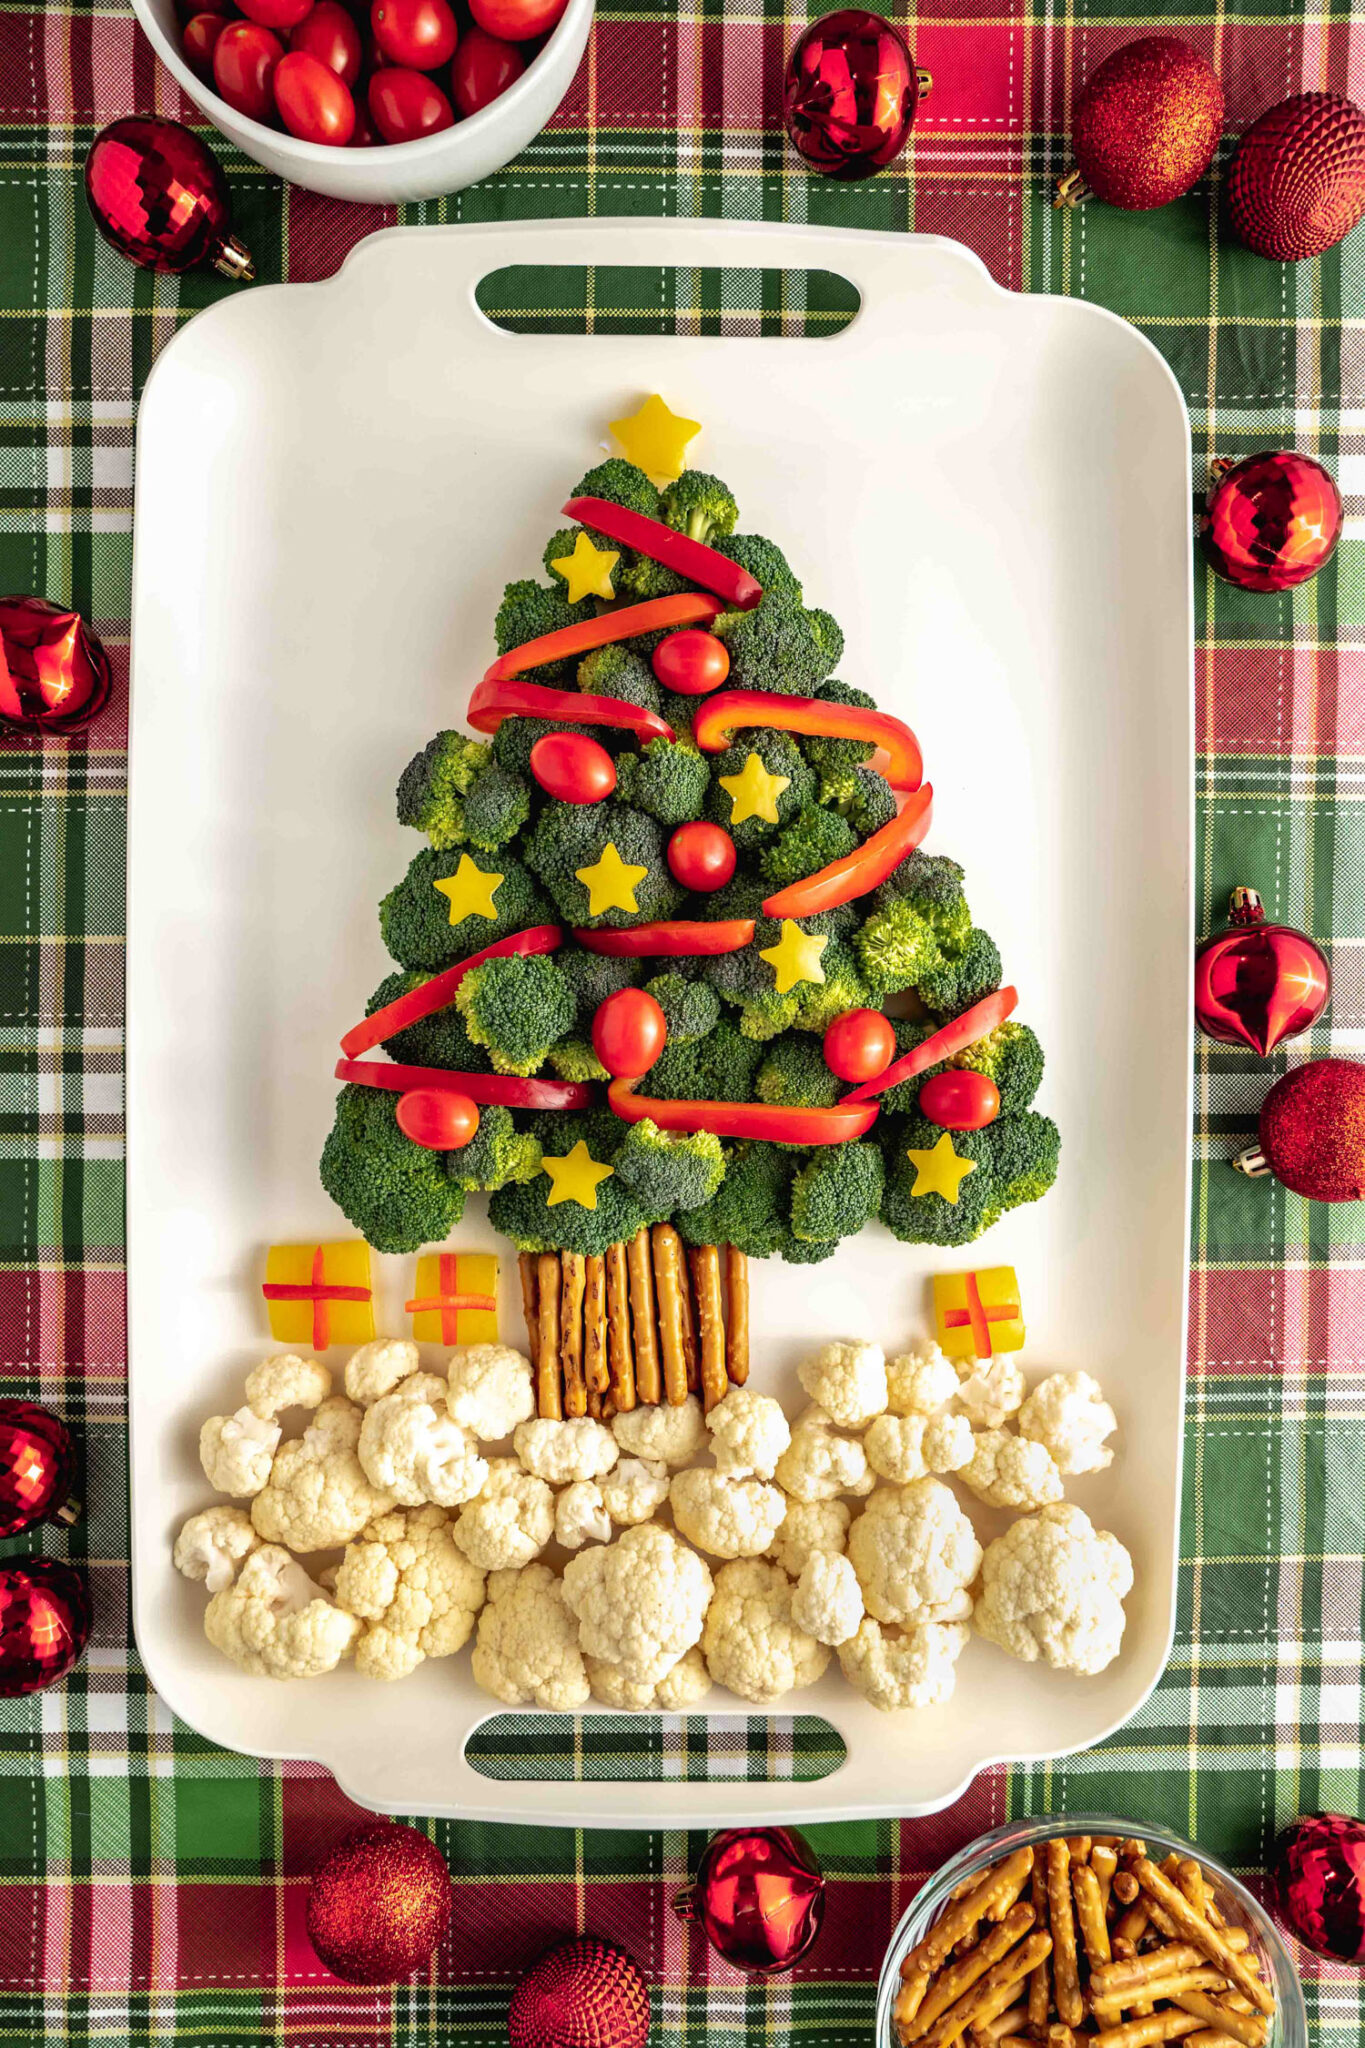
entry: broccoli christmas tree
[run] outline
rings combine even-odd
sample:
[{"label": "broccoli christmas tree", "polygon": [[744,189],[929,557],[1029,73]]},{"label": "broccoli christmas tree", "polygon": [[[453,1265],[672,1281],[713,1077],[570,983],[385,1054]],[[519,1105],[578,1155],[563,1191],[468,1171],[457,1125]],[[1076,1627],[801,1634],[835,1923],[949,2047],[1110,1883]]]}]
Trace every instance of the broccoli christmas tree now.
[{"label": "broccoli christmas tree", "polygon": [[523,1251],[598,1253],[665,1219],[689,1242],[813,1263],[876,1217],[903,1241],[961,1246],[1052,1185],[1060,1150],[1056,1125],[1030,1108],[1044,1071],[1036,1034],[1015,1018],[996,942],[973,922],[957,862],[921,849],[931,809],[914,734],[837,676],[845,638],[770,540],[738,531],[739,507],[719,479],[681,465],[693,428],[654,400],[613,430],[632,460],[608,459],[581,480],[543,554],[546,577],[509,583],[495,621],[498,657],[471,697],[468,719],[486,740],[441,731],[401,774],[397,815],[428,840],[380,906],[382,940],[396,964],[345,1041],[336,1118],[321,1159],[323,1185],[372,1246],[394,1254],[446,1239],[473,1190],[489,1191],[491,1223]]}]

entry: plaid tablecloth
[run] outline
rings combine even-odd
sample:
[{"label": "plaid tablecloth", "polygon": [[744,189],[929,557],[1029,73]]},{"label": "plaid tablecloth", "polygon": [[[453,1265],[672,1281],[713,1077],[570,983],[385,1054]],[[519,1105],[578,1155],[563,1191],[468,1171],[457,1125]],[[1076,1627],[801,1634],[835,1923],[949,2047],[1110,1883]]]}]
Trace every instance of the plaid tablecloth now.
[{"label": "plaid tablecloth", "polygon": [[[1365,1413],[1365,1210],[1316,1208],[1226,1170],[1267,1082],[1250,1057],[1199,1050],[1186,1483],[1177,1639],[1166,1678],[1137,1721],[1096,1752],[1037,1770],[992,1773],[938,1820],[817,1830],[831,1884],[827,1935],[793,1981],[742,1981],[667,1910],[701,1843],[685,1836],[432,1825],[459,1887],[454,1928],[429,1978],[394,1993],[346,1989],[321,1973],[300,1932],[306,1871],[353,1815],[327,1776],[212,1750],[150,1694],[128,1633],[120,1072],[125,709],[121,690],[85,745],[0,743],[0,1391],[37,1396],[69,1416],[84,1443],[86,1522],[40,1543],[88,1563],[98,1612],[90,1657],[66,1688],[0,1710],[0,2039],[354,2048],[392,2041],[493,2048],[515,1974],[555,1932],[587,1926],[626,1943],[656,1983],[656,2041],[866,2043],[876,1967],[896,1916],[942,1854],[1006,1813],[1102,1807],[1175,1824],[1257,1882],[1276,1827],[1312,1807],[1359,1808]],[[1300,269],[1259,262],[1218,233],[1219,171],[1187,200],[1154,215],[1049,211],[1075,87],[1111,49],[1155,26],[1186,34],[1220,66],[1233,136],[1267,103],[1309,86],[1361,94],[1365,45],[1343,1],[1127,12],[1098,0],[986,9],[937,0],[906,23],[937,87],[903,162],[873,183],[845,188],[805,177],[780,140],[783,56],[806,17],[735,0],[603,0],[589,55],[550,131],[488,185],[428,206],[373,213],[289,191],[223,147],[239,222],[264,278],[317,279],[383,222],[670,213],[928,231],[961,237],[1009,287],[1087,295],[1132,319],[1169,357],[1190,405],[1197,460],[1293,443],[1324,456],[1360,513],[1364,234]],[[134,407],[153,357],[180,322],[230,286],[130,272],[93,234],[80,191],[81,160],[95,128],[122,112],[183,110],[124,8],[8,3],[0,14],[0,588],[70,598],[95,621],[125,681]],[[1199,574],[1199,916],[1207,930],[1235,881],[1257,883],[1274,913],[1332,940],[1336,1001],[1310,1049],[1354,1050],[1365,1018],[1365,651],[1361,548],[1351,526],[1336,563],[1292,599],[1242,597]],[[791,327],[834,310],[741,282],[651,273],[630,279],[502,280],[501,311],[563,325],[683,322]],[[779,1723],[769,1740],[711,1739],[713,1769],[816,1768],[821,1739]],[[1359,1979],[1304,1958],[1312,2022],[1342,2039],[1359,2031]],[[549,1769],[609,1769],[610,1741],[575,1746],[544,1725],[530,1739]],[[656,1740],[655,1770],[706,1770],[709,1741],[699,1723]]]}]

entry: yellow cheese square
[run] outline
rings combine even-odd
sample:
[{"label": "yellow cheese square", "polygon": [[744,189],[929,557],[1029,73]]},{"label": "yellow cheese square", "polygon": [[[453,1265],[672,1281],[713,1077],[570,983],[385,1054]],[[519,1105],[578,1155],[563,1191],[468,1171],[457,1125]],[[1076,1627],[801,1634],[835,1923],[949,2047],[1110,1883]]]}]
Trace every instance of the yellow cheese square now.
[{"label": "yellow cheese square", "polygon": [[[415,1341],[446,1345],[492,1343],[498,1340],[497,1292],[499,1263],[496,1255],[461,1252],[446,1252],[420,1255],[416,1266],[415,1294],[407,1306],[412,1316],[412,1334]],[[479,1295],[492,1301],[491,1308],[438,1306],[444,1298]]]},{"label": "yellow cheese square", "polygon": [[1006,1266],[958,1274],[935,1276],[932,1283],[937,1341],[945,1355],[953,1359],[977,1359],[1023,1348],[1026,1336],[1019,1286],[1014,1268]]},{"label": "yellow cheese square", "polygon": [[268,1248],[264,1292],[267,1303],[270,1332],[276,1341],[323,1350],[334,1344],[364,1344],[375,1337],[370,1246],[362,1240],[337,1242],[275,1245]]}]

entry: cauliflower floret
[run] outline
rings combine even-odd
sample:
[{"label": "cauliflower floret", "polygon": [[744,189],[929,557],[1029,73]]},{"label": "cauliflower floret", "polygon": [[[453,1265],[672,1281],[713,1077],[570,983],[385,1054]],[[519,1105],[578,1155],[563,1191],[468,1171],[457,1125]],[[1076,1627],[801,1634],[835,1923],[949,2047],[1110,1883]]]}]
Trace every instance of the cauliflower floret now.
[{"label": "cauliflower floret", "polygon": [[335,1606],[287,1551],[269,1543],[254,1550],[246,1559],[235,1580],[209,1600],[205,1615],[205,1634],[212,1644],[251,1675],[281,1679],[318,1676],[335,1668],[349,1651],[361,1627],[356,1618]]},{"label": "cauliflower floret", "polygon": [[779,1460],[775,1473],[778,1483],[796,1502],[809,1503],[831,1500],[841,1493],[868,1494],[874,1483],[862,1442],[836,1434],[829,1414],[818,1405],[807,1408],[795,1422],[790,1445]]},{"label": "cauliflower floret", "polygon": [[448,1403],[452,1418],[482,1442],[509,1437],[518,1425],[536,1415],[533,1372],[529,1359],[509,1347],[496,1343],[459,1347],[450,1356]]},{"label": "cauliflower floret", "polygon": [[274,1458],[267,1486],[252,1501],[251,1519],[262,1539],[300,1553],[338,1547],[352,1540],[368,1522],[394,1505],[392,1496],[371,1483],[356,1456],[363,1412],[343,1396],[333,1396],[320,1405],[303,1437],[282,1443]]},{"label": "cauliflower floret", "polygon": [[409,1340],[377,1339],[361,1347],[353,1353],[345,1368],[344,1383],[348,1397],[363,1408],[388,1394],[402,1382],[417,1373],[420,1367],[420,1356],[417,1344]]},{"label": "cauliflower floret", "polygon": [[859,1428],[886,1409],[888,1402],[888,1382],[884,1351],[878,1346],[854,1340],[829,1343],[797,1369],[799,1381],[813,1403],[825,1410],[835,1424],[848,1428]]},{"label": "cauliflower floret", "polygon": [[676,1713],[685,1712],[705,1697],[713,1685],[699,1647],[694,1645],[656,1685],[642,1684],[626,1678],[620,1667],[588,1656],[585,1661],[593,1697],[602,1704],[634,1712],[657,1710]]},{"label": "cauliflower floret", "polygon": [[1022,1368],[1014,1356],[1003,1354],[977,1363],[963,1375],[956,1389],[957,1407],[977,1429],[998,1429],[1019,1410],[1024,1398],[1026,1383]]},{"label": "cauliflower floret", "polygon": [[973,1432],[966,1416],[911,1414],[905,1416],[883,1415],[874,1419],[863,1439],[869,1465],[881,1477],[901,1484],[929,1475],[957,1471],[970,1464],[974,1449]]},{"label": "cauliflower floret", "polygon": [[546,1418],[524,1421],[516,1427],[513,1440],[516,1453],[525,1469],[552,1484],[561,1485],[580,1480],[597,1480],[615,1465],[620,1452],[610,1429],[588,1417],[561,1420]]},{"label": "cauliflower floret", "polygon": [[779,1565],[765,1560],[747,1559],[725,1565],[716,1576],[715,1592],[702,1635],[702,1647],[712,1679],[757,1706],[771,1704],[790,1691],[815,1683],[827,1669],[831,1651],[795,1623],[792,1611],[793,1586]]},{"label": "cauliflower floret", "polygon": [[612,1430],[622,1451],[650,1462],[661,1462],[670,1467],[683,1465],[702,1448],[706,1440],[706,1428],[700,1403],[695,1396],[690,1396],[681,1404],[644,1405],[613,1418]]},{"label": "cauliflower floret", "polygon": [[668,1468],[664,1463],[632,1458],[623,1458],[599,1483],[603,1503],[612,1522],[620,1526],[634,1526],[649,1521],[668,1498],[670,1482]]},{"label": "cauliflower floret", "polygon": [[612,1545],[582,1553],[569,1561],[564,1574],[564,1599],[579,1619],[581,1644],[586,1654],[620,1667],[624,1677],[639,1684],[656,1684],[699,1638],[713,1587],[712,1575],[704,1560],[666,1529],[656,1524],[626,1530]]},{"label": "cauliflower floret", "polygon": [[260,1543],[246,1511],[221,1502],[188,1518],[174,1545],[173,1561],[176,1569],[189,1580],[203,1582],[210,1595],[219,1593],[232,1584],[243,1561]]},{"label": "cauliflower floret", "polygon": [[365,1409],[358,1444],[358,1457],[367,1478],[401,1505],[415,1507],[429,1502],[450,1509],[476,1497],[484,1485],[489,1470],[470,1435],[445,1412],[445,1383],[435,1376],[418,1371]]},{"label": "cauliflower floret", "polygon": [[1134,1584],[1132,1561],[1124,1546],[1109,1532],[1096,1530],[1080,1507],[1064,1503],[1051,1505],[1018,1520],[986,1549],[981,1592],[974,1616],[977,1632],[1026,1663],[1041,1660],[1056,1668],[1091,1676],[1103,1670],[1118,1653],[1125,1623],[1122,1601]]},{"label": "cauliflower floret", "polygon": [[1052,1456],[1044,1445],[1002,1430],[990,1430],[975,1435],[972,1458],[957,1474],[965,1485],[986,1504],[1002,1508],[1033,1509],[1062,1499],[1063,1483]]},{"label": "cauliflower floret", "polygon": [[[472,1673],[479,1687],[508,1705],[532,1704],[550,1712],[570,1712],[588,1702],[590,1692],[575,1619],[565,1601],[562,1582],[544,1565],[532,1563],[519,1570],[497,1570],[488,1581],[487,1600],[479,1619],[477,1640],[472,1659]],[[542,1486],[542,1482],[517,1474],[531,1485]]]},{"label": "cauliflower floret", "polygon": [[712,1408],[706,1419],[711,1432],[714,1462],[720,1472],[733,1477],[757,1476],[765,1480],[772,1479],[778,1460],[791,1442],[791,1428],[779,1401],[745,1387],[735,1387]]},{"label": "cauliflower floret", "polygon": [[602,1543],[609,1542],[613,1534],[612,1520],[605,1506],[601,1488],[590,1479],[571,1483],[557,1497],[555,1505],[555,1538],[565,1549],[577,1550],[588,1541]]},{"label": "cauliflower floret", "polygon": [[846,1556],[818,1551],[809,1557],[794,1590],[791,1605],[792,1619],[820,1642],[836,1648],[855,1634],[866,1610],[854,1567]]},{"label": "cauliflower floret", "polygon": [[761,1555],[772,1542],[784,1518],[787,1502],[780,1489],[756,1478],[736,1479],[700,1466],[674,1475],[669,1495],[675,1526],[684,1537],[711,1555],[725,1559]]},{"label": "cauliflower floret", "polygon": [[524,1471],[515,1457],[488,1460],[488,1476],[478,1497],[462,1509],[454,1525],[454,1538],[471,1562],[486,1572],[520,1568],[539,1556],[554,1534],[555,1504],[552,1489],[542,1480]]},{"label": "cauliflower floret", "polygon": [[879,1621],[897,1623],[962,1620],[972,1613],[971,1587],[983,1555],[971,1523],[950,1488],[937,1478],[924,1478],[903,1487],[879,1487],[851,1529],[848,1548],[869,1613]]},{"label": "cauliflower floret", "polygon": [[933,1341],[921,1340],[904,1353],[887,1361],[888,1406],[892,1415],[934,1414],[959,1392],[957,1371]]},{"label": "cauliflower floret", "polygon": [[1036,1386],[1019,1413],[1019,1428],[1022,1436],[1045,1445],[1061,1474],[1072,1475],[1102,1471],[1112,1463],[1114,1453],[1105,1441],[1118,1427],[1114,1409],[1104,1400],[1099,1383],[1088,1373],[1076,1371],[1048,1375]]},{"label": "cauliflower floret", "polygon": [[883,1711],[926,1708],[949,1700],[955,1687],[956,1662],[971,1633],[965,1624],[926,1622],[904,1629],[884,1629],[877,1620],[864,1618],[855,1635],[839,1647],[840,1666],[848,1682],[875,1707]]},{"label": "cauliflower floret", "polygon": [[201,1465],[211,1487],[235,1498],[249,1498],[259,1494],[269,1481],[273,1459],[281,1441],[282,1429],[276,1422],[259,1416],[246,1404],[229,1416],[210,1416],[202,1425],[199,1441]]},{"label": "cauliflower floret", "polygon": [[320,1359],[304,1359],[294,1354],[279,1354],[258,1364],[247,1377],[245,1389],[248,1404],[259,1417],[273,1421],[283,1410],[296,1407],[312,1411],[331,1395],[333,1374]]},{"label": "cauliflower floret", "polygon": [[348,1549],[335,1577],[336,1604],[368,1624],[355,1650],[356,1669],[377,1680],[406,1677],[427,1657],[446,1657],[464,1647],[484,1600],[485,1576],[456,1548],[448,1516],[438,1505],[392,1511],[372,1522]]},{"label": "cauliflower floret", "polygon": [[790,1501],[783,1521],[767,1554],[778,1562],[792,1579],[798,1579],[811,1555],[816,1552],[843,1554],[852,1513],[846,1503],[838,1500],[821,1500],[807,1503]]}]

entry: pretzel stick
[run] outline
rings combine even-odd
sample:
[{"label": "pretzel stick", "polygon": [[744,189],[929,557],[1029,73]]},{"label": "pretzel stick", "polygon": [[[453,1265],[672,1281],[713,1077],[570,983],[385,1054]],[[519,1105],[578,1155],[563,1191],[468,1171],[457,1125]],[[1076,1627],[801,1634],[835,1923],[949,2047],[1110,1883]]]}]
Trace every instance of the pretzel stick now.
[{"label": "pretzel stick", "polygon": [[700,1350],[700,1371],[703,1406],[708,1411],[726,1396],[729,1384],[725,1366],[725,1334],[722,1316],[719,1253],[715,1246],[691,1247],[688,1256],[696,1300]]},{"label": "pretzel stick", "polygon": [[1226,2000],[1207,1996],[1203,1987],[1192,1986],[1187,1989],[1169,1994],[1181,2008],[1199,2018],[1203,2023],[1231,2036],[1245,2048],[1262,2048],[1266,2038],[1266,2024],[1259,2016],[1246,2016],[1234,2010]]},{"label": "pretzel stick", "polygon": [[635,1360],[636,1391],[641,1402],[657,1405],[660,1398],[660,1372],[655,1320],[655,1307],[648,1231],[642,1227],[626,1248]]},{"label": "pretzel stick", "polygon": [[1111,1886],[1112,1896],[1125,1906],[1131,1906],[1140,1896],[1141,1888],[1130,1870],[1117,1870],[1113,1877]]},{"label": "pretzel stick", "polygon": [[522,1253],[518,1260],[524,1319],[528,1338],[527,1349],[533,1369],[538,1365],[539,1340],[537,1294],[537,1260],[535,1255]]},{"label": "pretzel stick", "polygon": [[1046,2029],[1047,2048],[1076,2048],[1077,2041],[1086,2037],[1080,2036],[1069,2026],[1059,2022],[1053,2022]]},{"label": "pretzel stick", "polygon": [[1097,1842],[1092,1850],[1090,1864],[1098,1880],[1104,1914],[1109,1915],[1113,1879],[1117,1869],[1117,1852],[1111,1847]]},{"label": "pretzel stick", "polygon": [[1073,1864],[1072,1883],[1076,1915],[1087,1959],[1092,1969],[1109,1963],[1111,1959],[1109,1936],[1099,1878],[1092,1867],[1087,1864]]},{"label": "pretzel stick", "polygon": [[625,1245],[618,1242],[609,1246],[604,1258],[607,1323],[607,1351],[610,1382],[609,1399],[619,1414],[635,1409],[637,1398],[628,1298],[628,1278]]},{"label": "pretzel stick", "polygon": [[900,1965],[903,1980],[922,1972],[926,1979],[942,1964],[959,1939],[983,1919],[1002,1920],[1019,1895],[1033,1865],[1033,1850],[1025,1846],[984,1874],[955,1900]]},{"label": "pretzel stick", "polygon": [[[1039,2040],[1047,2028],[1051,2006],[1051,1973],[1048,1961],[1045,1957],[1030,1974],[1028,1992],[1028,2015],[1030,2029]],[[1036,1858],[1031,1873],[1031,1895],[1037,1926],[1045,1931],[1049,1925],[1047,1911],[1047,1879],[1043,1861]]]},{"label": "pretzel stick", "polygon": [[1079,1863],[1088,1862],[1092,1846],[1092,1838],[1087,1835],[1065,1837],[1072,1861]]},{"label": "pretzel stick", "polygon": [[1195,1912],[1178,1888],[1145,1857],[1137,1863],[1135,1873],[1144,1890],[1154,1902],[1162,1908],[1187,1942],[1201,1950],[1261,2012],[1269,2014],[1274,2012],[1274,1999],[1255,1973],[1249,1969],[1243,1956],[1229,1947],[1221,1931],[1212,1927]]},{"label": "pretzel stick", "polygon": [[[1151,2006],[1162,2000],[1169,2002],[1185,1991],[1224,1991],[1227,1981],[1211,1966],[1204,1964],[1199,1967],[1158,1978],[1145,1987],[1143,1997]],[[1121,2019],[1123,2009],[1134,2005],[1137,2001],[1135,1994],[1128,1993],[1109,1998],[1094,1998],[1092,2013],[1101,2026],[1115,2024]]]},{"label": "pretzel stick", "polygon": [[1071,1860],[1069,1846],[1065,1838],[1054,1838],[1046,1844],[1046,1854],[1055,2002],[1059,2019],[1069,2026],[1079,2026],[1084,2018],[1084,2005],[1080,1990],[1070,1878]]},{"label": "pretzel stick", "polygon": [[726,1367],[730,1382],[737,1385],[746,1384],[749,1371],[749,1277],[747,1256],[732,1245],[726,1248]]},{"label": "pretzel stick", "polygon": [[1001,2015],[974,2030],[992,2041],[998,2042],[1017,2032],[1023,2032],[1027,2023],[1027,2005],[1020,2003],[1011,2007]]},{"label": "pretzel stick", "polygon": [[687,1375],[683,1339],[681,1293],[685,1285],[681,1241],[671,1225],[661,1223],[654,1226],[651,1235],[664,1389],[668,1404],[680,1406],[687,1397]]},{"label": "pretzel stick", "polygon": [[582,1254],[566,1251],[561,1254],[562,1281],[560,1319],[560,1354],[563,1377],[565,1415],[571,1418],[579,1418],[587,1414],[587,1390],[583,1364],[584,1336],[583,1308],[585,1289],[585,1262]]},{"label": "pretzel stick", "polygon": [[584,1325],[584,1375],[590,1399],[594,1393],[600,1396],[606,1393],[610,1385],[610,1373],[607,1355],[605,1291],[605,1262],[601,1256],[593,1255],[585,1260],[585,1286],[583,1307]]},{"label": "pretzel stick", "polygon": [[688,1391],[695,1394],[700,1388],[700,1357],[690,1279],[685,1258],[682,1258],[680,1274],[680,1300],[682,1315],[682,1338]]},{"label": "pretzel stick", "polygon": [[1099,1999],[1115,1999],[1125,1992],[1141,1992],[1156,1980],[1202,1964],[1206,1959],[1193,1944],[1182,1943],[1163,1946],[1146,1952],[1129,1961],[1112,1961],[1092,1969],[1090,1983],[1093,1994]]},{"label": "pretzel stick", "polygon": [[1183,2036],[1198,2029],[1202,2023],[1194,2016],[1175,2008],[1130,2021],[1110,2029],[1103,2030],[1091,2037],[1093,2048],[1155,2048],[1155,2044]]},{"label": "pretzel stick", "polygon": [[1023,1938],[1033,1924],[1034,1913],[1031,1905],[1020,1903],[1013,1906],[1001,1921],[965,1956],[940,1972],[912,2020],[900,2030],[902,2044],[914,2043],[996,1963]]},{"label": "pretzel stick", "polygon": [[537,1264],[537,1412],[541,1418],[562,1419],[559,1314],[561,1283],[560,1261],[556,1255],[547,1253],[539,1256]]},{"label": "pretzel stick", "polygon": [[1192,2048],[1238,2048],[1231,2035],[1211,2029],[1202,2029],[1186,2037]]},{"label": "pretzel stick", "polygon": [[1014,2001],[1015,1989],[1051,1948],[1051,1939],[1046,1933],[1035,1932],[995,1963],[957,2003],[947,2011],[923,2038],[924,2048],[949,2048],[969,2026],[983,2026],[1009,2008]]}]

